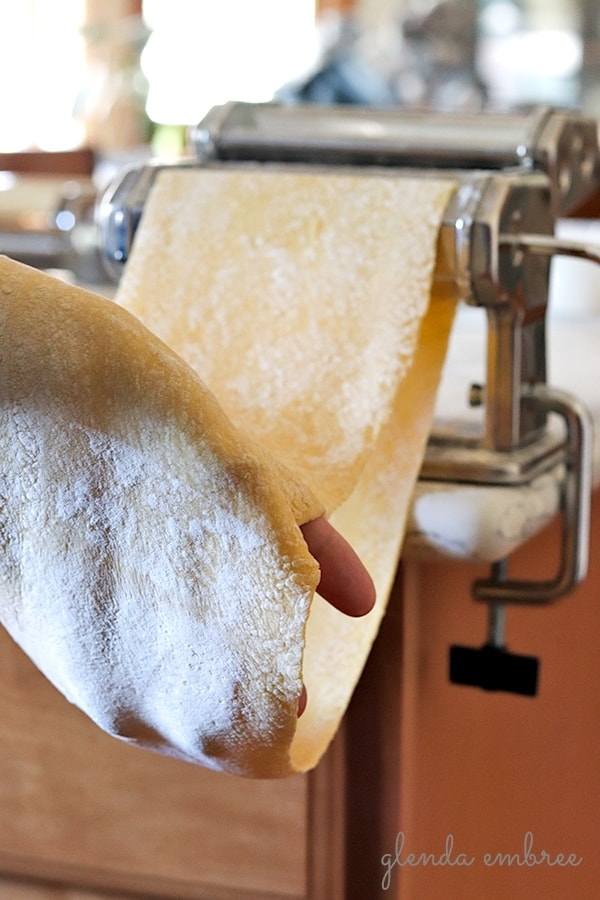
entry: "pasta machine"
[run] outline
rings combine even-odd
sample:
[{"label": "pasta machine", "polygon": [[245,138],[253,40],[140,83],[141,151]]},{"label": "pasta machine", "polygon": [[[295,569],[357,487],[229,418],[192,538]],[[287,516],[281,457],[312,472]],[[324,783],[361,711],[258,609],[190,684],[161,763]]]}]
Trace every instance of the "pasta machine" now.
[{"label": "pasta machine", "polygon": [[[557,573],[542,582],[509,579],[506,560],[495,561],[489,578],[474,581],[473,597],[489,606],[489,632],[482,648],[451,647],[449,679],[458,683],[531,695],[537,693],[537,659],[509,653],[504,642],[504,615],[507,604],[548,604],[569,592],[586,575],[591,483],[591,428],[587,412],[576,399],[549,386],[546,380],[546,316],[551,258],[561,253],[599,260],[598,252],[584,245],[561,242],[554,235],[556,219],[573,213],[600,190],[600,151],[597,123],[574,112],[542,107],[516,113],[442,114],[389,109],[232,103],[213,108],[189,136],[193,154],[174,165],[191,166],[232,163],[285,164],[386,168],[420,177],[451,174],[458,186],[445,211],[439,235],[436,281],[448,284],[466,302],[484,309],[487,319],[487,357],[485,385],[472,387],[472,401],[483,406],[483,425],[478,435],[432,434],[420,478],[475,484],[513,485],[527,483],[538,474],[558,465],[563,473],[561,520],[563,527],[562,554]],[[109,188],[99,204],[101,239],[108,266],[116,279],[127,258],[148,192],[162,164],[158,162],[125,171]]]}]

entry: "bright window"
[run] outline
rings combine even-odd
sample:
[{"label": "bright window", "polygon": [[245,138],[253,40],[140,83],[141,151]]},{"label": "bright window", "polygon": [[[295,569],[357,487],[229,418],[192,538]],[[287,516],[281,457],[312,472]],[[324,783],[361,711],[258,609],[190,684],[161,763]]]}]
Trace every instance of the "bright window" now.
[{"label": "bright window", "polygon": [[[141,62],[149,83],[148,116],[158,124],[195,125],[210,106],[230,99],[255,100],[269,99],[280,86],[306,73],[316,57],[315,0],[168,0],[143,0],[143,14],[151,34]],[[98,87],[98,73],[87,56],[83,32],[86,0],[0,0],[0,153],[35,148],[48,150],[67,149],[86,143],[84,113]]]},{"label": "bright window", "polygon": [[166,124],[195,125],[211,106],[230,100],[257,101],[270,99],[279,87],[305,73],[316,57],[315,0],[216,0],[212,3],[193,0],[143,0],[144,17],[152,33],[142,56],[142,66],[149,83],[148,114],[153,121]]},{"label": "bright window", "polygon": [[35,147],[48,150],[73,148],[82,141],[82,126],[74,118],[74,107],[85,76],[85,47],[80,33],[86,0],[0,0],[0,151],[9,152]]}]

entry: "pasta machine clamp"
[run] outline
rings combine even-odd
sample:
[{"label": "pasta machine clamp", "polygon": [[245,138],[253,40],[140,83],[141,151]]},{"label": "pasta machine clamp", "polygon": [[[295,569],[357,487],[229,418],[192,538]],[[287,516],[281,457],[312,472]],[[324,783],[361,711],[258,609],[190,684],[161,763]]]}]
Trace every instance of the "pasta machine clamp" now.
[{"label": "pasta machine clamp", "polygon": [[[557,573],[544,581],[510,580],[507,559],[495,562],[489,578],[476,580],[472,588],[474,599],[488,603],[488,638],[481,648],[450,647],[450,680],[455,683],[532,696],[537,692],[538,660],[509,653],[504,642],[504,619],[507,604],[542,605],[552,603],[572,591],[587,573],[591,485],[592,427],[588,412],[576,398],[546,384],[545,334],[549,259],[555,255],[571,255],[600,263],[598,248],[560,241],[550,233],[553,226],[552,200],[541,183],[536,186],[529,177],[512,187],[510,178],[488,189],[466,227],[467,217],[462,216],[463,228],[468,227],[468,301],[486,309],[488,325],[487,386],[475,392],[474,402],[485,403],[485,432],[477,440],[435,437],[431,439],[421,477],[428,479],[506,485],[526,483],[537,473],[562,466],[561,505],[562,530],[561,555]],[[558,433],[548,427],[550,416],[559,419],[562,427]]]},{"label": "pasta machine clamp", "polygon": [[562,556],[557,573],[547,581],[510,580],[508,576],[508,560],[503,559],[493,564],[489,579],[476,579],[472,588],[474,599],[488,604],[488,632],[486,642],[479,648],[451,645],[449,659],[449,676],[452,683],[478,687],[490,691],[501,691],[531,696],[537,695],[539,662],[535,657],[509,653],[505,641],[505,613],[507,604],[538,605],[551,603],[565,595],[581,582],[587,573],[591,482],[591,450],[592,428],[588,412],[572,396],[539,385],[533,392],[546,407],[563,418],[566,430],[565,458],[565,476],[561,498],[562,530]]}]

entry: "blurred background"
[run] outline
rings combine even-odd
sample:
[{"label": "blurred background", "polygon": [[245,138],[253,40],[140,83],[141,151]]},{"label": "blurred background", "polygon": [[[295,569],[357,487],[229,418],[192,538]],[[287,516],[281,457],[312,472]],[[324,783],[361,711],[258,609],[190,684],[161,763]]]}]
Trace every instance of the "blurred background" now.
[{"label": "blurred background", "polygon": [[52,151],[89,147],[101,154],[118,154],[149,145],[178,150],[186,125],[195,124],[209,107],[226,100],[265,100],[277,96],[290,101],[333,102],[455,109],[486,106],[504,109],[535,102],[580,107],[593,114],[600,112],[600,5],[594,0],[297,0],[94,0],[22,0],[0,0],[0,153],[37,149]]},{"label": "blurred background", "polygon": [[213,106],[229,100],[353,104],[453,111],[504,110],[535,104],[576,107],[591,115],[600,115],[600,4],[591,0],[250,0],[22,0],[0,0],[0,251],[40,267],[74,272],[77,280],[93,283],[103,279],[92,226],[94,197],[124,165],[154,156],[171,158],[185,153],[188,130]]}]

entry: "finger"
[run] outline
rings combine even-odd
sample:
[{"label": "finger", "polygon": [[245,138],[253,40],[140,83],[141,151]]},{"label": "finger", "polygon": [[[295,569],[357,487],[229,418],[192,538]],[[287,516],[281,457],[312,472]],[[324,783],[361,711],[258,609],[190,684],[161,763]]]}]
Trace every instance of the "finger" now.
[{"label": "finger", "polygon": [[300,717],[305,710],[307,703],[307,693],[305,685],[303,683],[301,693],[298,701],[297,716]]},{"label": "finger", "polygon": [[375,602],[375,590],[371,577],[353,549],[337,530],[322,516],[300,527],[310,551],[321,567],[321,577],[318,587],[318,593],[336,608],[349,616],[363,616],[371,610]]}]

